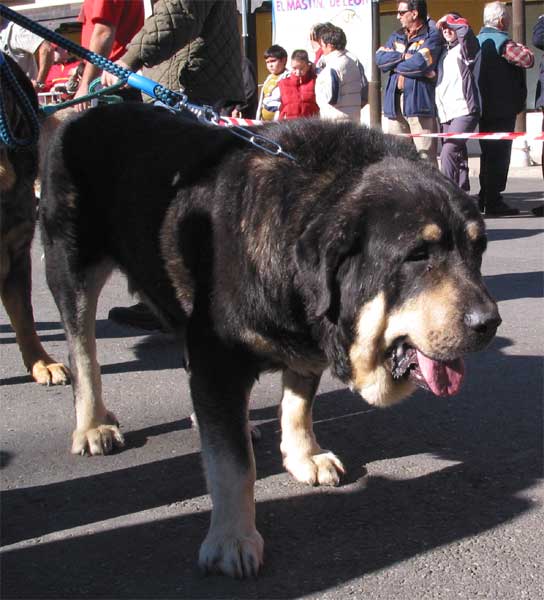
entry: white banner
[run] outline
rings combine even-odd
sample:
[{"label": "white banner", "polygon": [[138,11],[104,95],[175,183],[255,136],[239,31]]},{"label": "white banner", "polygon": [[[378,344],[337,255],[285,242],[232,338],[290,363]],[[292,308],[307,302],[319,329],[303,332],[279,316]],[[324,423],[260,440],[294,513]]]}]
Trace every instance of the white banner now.
[{"label": "white banner", "polygon": [[312,26],[317,23],[330,22],[344,30],[347,38],[347,49],[360,60],[364,67],[366,76],[370,81],[372,61],[372,33],[371,0],[272,0],[273,16],[273,43],[278,44],[286,49],[289,55],[296,49],[306,49],[313,61],[314,54],[309,41],[309,32]]}]

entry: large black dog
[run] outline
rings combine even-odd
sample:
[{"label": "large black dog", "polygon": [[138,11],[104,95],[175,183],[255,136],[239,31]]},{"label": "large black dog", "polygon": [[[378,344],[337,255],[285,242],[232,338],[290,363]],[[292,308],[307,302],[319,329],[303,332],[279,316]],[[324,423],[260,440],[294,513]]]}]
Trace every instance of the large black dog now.
[{"label": "large black dog", "polygon": [[62,384],[68,381],[68,370],[49,356],[41,344],[35,328],[31,298],[31,247],[36,221],[36,200],[34,185],[38,171],[38,141],[18,147],[15,141],[32,140],[32,121],[24,111],[23,96],[28,103],[27,110],[37,115],[38,103],[36,94],[30,81],[14,61],[8,56],[3,54],[0,61],[0,115],[14,142],[7,145],[0,142],[0,292],[3,304],[13,326],[24,363],[35,381],[41,384]]},{"label": "large black dog", "polygon": [[254,496],[255,464],[248,428],[248,401],[254,381],[263,370],[282,370],[284,391],[281,405],[282,451],[286,468],[300,481],[335,485],[344,469],[338,457],[318,445],[312,429],[311,406],[322,373],[327,367],[371,403],[385,407],[410,394],[418,383],[440,396],[457,392],[463,375],[462,354],[483,348],[493,338],[501,318],[482,281],[479,267],[487,241],[483,222],[473,201],[432,167],[420,160],[408,144],[352,124],[299,121],[261,127],[258,132],[280,143],[296,160],[268,155],[220,128],[206,127],[157,108],[125,105],[97,108],[61,126],[48,151],[41,218],[49,284],[60,310],[69,346],[77,422],[71,451],[101,455],[124,443],[115,417],[103,404],[94,333],[97,298],[113,267],[119,267],[167,324],[178,332],[184,344],[194,406],[200,427],[205,468],[214,507],[210,529],[200,551],[200,566],[238,576],[256,573],[262,561],[263,541],[255,527]]}]

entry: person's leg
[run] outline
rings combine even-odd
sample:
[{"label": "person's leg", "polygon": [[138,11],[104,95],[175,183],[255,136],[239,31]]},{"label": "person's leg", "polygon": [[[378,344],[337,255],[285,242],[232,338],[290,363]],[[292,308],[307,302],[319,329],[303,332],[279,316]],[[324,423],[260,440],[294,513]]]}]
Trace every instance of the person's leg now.
[{"label": "person's leg", "polygon": [[[508,175],[511,157],[512,144],[511,140],[498,142],[498,151],[497,149],[498,163],[496,166],[497,172],[497,184],[499,195],[506,189]],[[509,132],[513,132],[515,129],[516,115],[502,119],[498,124],[499,126],[498,131]]]},{"label": "person's leg", "polygon": [[[421,157],[429,161],[438,167],[437,156],[437,138],[431,137],[416,137],[414,140],[415,145]],[[417,134],[438,133],[437,121],[435,117],[407,117],[406,120],[407,120],[412,134]]]},{"label": "person's leg", "polygon": [[[459,185],[459,173],[457,156],[458,148],[458,144],[455,143],[460,140],[450,140],[446,138],[442,138],[442,147],[440,155],[440,169],[443,174],[455,183]],[[450,133],[452,121],[449,121],[441,124],[442,133]]]},{"label": "person's leg", "polygon": [[[496,216],[511,216],[519,213],[518,209],[509,207],[502,199],[501,193],[506,186],[511,153],[512,142],[507,140],[481,140],[482,155],[480,167],[480,198],[484,206],[486,214]],[[480,119],[480,132],[484,133],[513,131],[515,124],[515,117],[493,119]]]},{"label": "person's leg", "polygon": [[388,125],[387,132],[392,135],[409,134],[411,130],[407,121],[404,117],[402,111],[402,94],[395,94],[395,101],[396,119],[388,119]]},{"label": "person's leg", "polygon": [[[466,191],[470,190],[467,147],[465,139],[444,139],[441,155],[441,171],[454,182],[458,184],[460,188]],[[474,115],[468,115],[456,118],[447,123],[443,124],[443,133],[460,133],[471,132],[475,130],[478,123],[478,117]]]}]

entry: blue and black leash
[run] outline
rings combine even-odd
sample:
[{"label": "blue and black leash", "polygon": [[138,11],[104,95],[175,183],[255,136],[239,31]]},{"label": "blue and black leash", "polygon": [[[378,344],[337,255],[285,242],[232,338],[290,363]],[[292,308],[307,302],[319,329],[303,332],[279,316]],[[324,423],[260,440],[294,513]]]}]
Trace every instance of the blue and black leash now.
[{"label": "blue and black leash", "polygon": [[[196,116],[200,121],[217,125],[221,125],[221,117],[211,106],[201,106],[189,102],[187,95],[168,89],[157,82],[122,67],[102,56],[97,54],[50,30],[0,3],[0,16],[15,23],[48,41],[54,43],[100,68],[116,76],[121,82],[137,89],[177,111],[187,110]],[[228,127],[228,131],[256,147],[272,155],[295,160],[293,156],[283,151],[278,143],[241,126],[235,125]]]},{"label": "blue and black leash", "polygon": [[[30,100],[25,92],[21,87],[5,58],[4,54],[0,51],[0,144],[10,148],[24,148],[36,143],[39,136],[40,122],[36,111]],[[28,133],[23,137],[19,137],[12,131],[7,113],[6,98],[8,91],[13,95],[17,104],[20,108],[23,120],[27,125]]]}]

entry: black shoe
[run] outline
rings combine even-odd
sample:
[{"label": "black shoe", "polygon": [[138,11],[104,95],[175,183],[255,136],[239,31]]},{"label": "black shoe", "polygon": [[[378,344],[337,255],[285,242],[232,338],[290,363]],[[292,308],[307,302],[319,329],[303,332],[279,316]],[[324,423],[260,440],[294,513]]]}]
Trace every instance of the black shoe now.
[{"label": "black shoe", "polygon": [[163,324],[161,322],[144,303],[139,303],[129,307],[114,307],[109,311],[108,318],[116,323],[148,331],[166,331]]},{"label": "black shoe", "polygon": [[485,214],[487,216],[493,216],[497,217],[510,216],[514,216],[519,214],[519,209],[512,207],[506,204],[503,200],[499,198],[492,203],[486,203]]},{"label": "black shoe", "polygon": [[531,209],[532,214],[536,217],[540,217],[544,216],[544,205],[541,205]]}]

